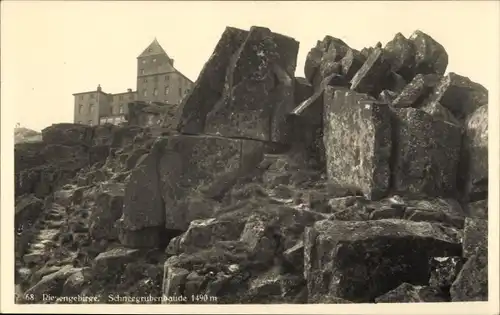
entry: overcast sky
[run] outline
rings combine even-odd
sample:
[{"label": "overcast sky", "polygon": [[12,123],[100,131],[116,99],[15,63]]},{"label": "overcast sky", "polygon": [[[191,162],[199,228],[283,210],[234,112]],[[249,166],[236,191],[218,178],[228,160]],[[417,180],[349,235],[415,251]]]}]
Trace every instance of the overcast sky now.
[{"label": "overcast sky", "polygon": [[[19,1],[2,1],[1,24],[2,123],[17,123],[37,131],[55,122],[73,122],[73,93],[94,90],[99,83],[106,93],[124,92],[128,88],[136,89],[136,58],[155,37],[175,62],[176,67],[194,82],[226,26],[248,29],[253,25],[264,26],[276,32],[293,37],[300,43],[296,76],[303,76],[304,61],[311,47],[327,34],[340,38],[355,49],[376,45],[379,40],[385,45],[398,31],[408,37],[414,30],[419,29],[429,34],[446,48],[449,55],[448,71],[465,75],[489,88],[498,83],[498,16],[500,12],[498,1],[461,1],[353,2],[191,2],[137,2]],[[6,107],[15,109],[5,113]]]}]

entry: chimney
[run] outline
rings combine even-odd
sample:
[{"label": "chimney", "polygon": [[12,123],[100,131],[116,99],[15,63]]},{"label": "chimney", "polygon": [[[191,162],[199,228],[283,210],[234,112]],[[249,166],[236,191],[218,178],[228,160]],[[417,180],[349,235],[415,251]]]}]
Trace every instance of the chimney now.
[{"label": "chimney", "polygon": [[171,66],[173,67],[174,65],[174,59],[170,59]]},{"label": "chimney", "polygon": [[98,84],[97,89],[98,93],[99,92],[101,91],[101,87],[100,84]]},{"label": "chimney", "polygon": [[132,89],[128,88],[127,91],[128,93],[132,93]]}]

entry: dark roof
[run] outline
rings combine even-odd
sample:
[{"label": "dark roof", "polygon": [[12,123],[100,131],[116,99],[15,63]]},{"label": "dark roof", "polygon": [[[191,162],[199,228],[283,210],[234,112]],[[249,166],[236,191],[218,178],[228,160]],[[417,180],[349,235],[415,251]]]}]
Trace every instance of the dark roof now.
[{"label": "dark roof", "polygon": [[165,51],[158,42],[156,38],[155,38],[151,44],[138,56],[138,58],[150,56],[163,54],[168,56]]}]

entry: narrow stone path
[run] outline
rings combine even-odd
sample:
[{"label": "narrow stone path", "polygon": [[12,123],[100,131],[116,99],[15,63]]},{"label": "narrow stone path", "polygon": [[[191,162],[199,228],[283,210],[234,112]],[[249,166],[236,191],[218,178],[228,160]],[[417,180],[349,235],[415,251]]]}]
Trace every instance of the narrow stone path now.
[{"label": "narrow stone path", "polygon": [[[33,275],[45,268],[49,268],[52,273],[65,266],[75,264],[75,260],[78,256],[79,247],[75,246],[68,246],[73,240],[73,236],[70,232],[70,217],[73,213],[73,208],[71,204],[71,196],[77,187],[72,185],[67,185],[54,193],[54,202],[46,205],[44,211],[32,227],[30,240],[24,255],[17,261],[16,265],[18,273],[25,274],[29,270],[29,276],[21,283],[15,283],[19,286],[18,290],[25,291],[32,285]],[[88,230],[80,232],[88,234]],[[84,229],[89,225],[83,225]]]}]

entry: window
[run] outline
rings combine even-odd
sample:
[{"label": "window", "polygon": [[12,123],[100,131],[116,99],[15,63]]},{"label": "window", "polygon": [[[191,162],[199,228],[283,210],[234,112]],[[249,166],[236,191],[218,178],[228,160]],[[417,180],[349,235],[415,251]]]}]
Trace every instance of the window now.
[{"label": "window", "polygon": [[180,86],[178,90],[180,96],[182,96],[182,89]]},{"label": "window", "polygon": [[166,75],[165,77],[165,81],[168,82],[170,77],[168,76],[170,75]]},{"label": "window", "polygon": [[147,83],[148,82],[147,78],[144,78],[143,81],[143,83]]},{"label": "window", "polygon": [[94,111],[94,106],[92,103],[89,108],[89,113],[93,113]]},{"label": "window", "polygon": [[95,97],[95,95],[94,94],[90,94],[90,98],[94,99]]},{"label": "window", "polygon": [[151,52],[153,50],[150,48],[149,47],[148,52]]},{"label": "window", "polygon": [[135,99],[134,98],[134,95],[130,95],[129,98],[131,100]]},{"label": "window", "polygon": [[88,123],[91,127],[93,125],[93,121],[91,120],[89,120]]},{"label": "window", "polygon": [[84,109],[84,106],[80,104],[79,107],[79,113],[82,114]]},{"label": "window", "polygon": [[145,72],[144,69],[140,69],[140,72],[143,76]]},{"label": "window", "polygon": [[155,88],[153,92],[153,95],[156,96],[158,95],[158,90]]},{"label": "window", "polygon": [[124,112],[124,108],[123,105],[120,105],[119,109],[119,113],[122,114]]},{"label": "window", "polygon": [[156,62],[156,58],[155,59],[154,57],[153,62]]},{"label": "window", "polygon": [[165,87],[165,95],[168,95],[169,93],[169,87],[167,87],[169,86]]},{"label": "window", "polygon": [[143,91],[143,96],[147,96],[147,91],[145,88]]},{"label": "window", "polygon": [[83,100],[84,96],[85,95],[80,95],[80,100]]},{"label": "window", "polygon": [[153,79],[156,83],[158,80],[158,76],[154,76]]},{"label": "window", "polygon": [[119,100],[123,100],[123,95],[120,95],[119,98]]}]

